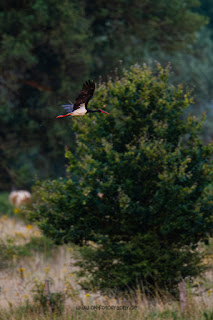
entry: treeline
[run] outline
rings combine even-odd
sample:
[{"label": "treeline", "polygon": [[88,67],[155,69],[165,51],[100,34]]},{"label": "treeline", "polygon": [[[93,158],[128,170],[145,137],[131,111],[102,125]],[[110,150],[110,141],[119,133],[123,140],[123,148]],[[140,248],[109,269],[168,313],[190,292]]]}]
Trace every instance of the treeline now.
[{"label": "treeline", "polygon": [[[213,27],[213,2],[203,0],[200,5],[197,0],[148,1],[130,0],[75,1],[55,0],[8,1],[2,0],[0,6],[0,142],[0,190],[9,190],[13,187],[30,187],[38,177],[42,179],[63,176],[65,171],[64,148],[67,144],[70,150],[75,150],[75,136],[70,119],[56,122],[55,117],[61,111],[59,106],[69,99],[73,100],[83,81],[93,78],[97,81],[106,79],[110,76],[115,78],[115,72],[120,73],[122,69],[136,63],[140,64],[145,63],[152,65],[156,59],[163,64],[172,63],[173,79],[175,83],[184,82],[194,89],[195,101],[192,109],[196,113],[210,109],[212,97],[213,45],[211,32]],[[205,140],[210,140],[213,134],[208,121],[203,136]],[[211,120],[210,110],[206,120]]]}]

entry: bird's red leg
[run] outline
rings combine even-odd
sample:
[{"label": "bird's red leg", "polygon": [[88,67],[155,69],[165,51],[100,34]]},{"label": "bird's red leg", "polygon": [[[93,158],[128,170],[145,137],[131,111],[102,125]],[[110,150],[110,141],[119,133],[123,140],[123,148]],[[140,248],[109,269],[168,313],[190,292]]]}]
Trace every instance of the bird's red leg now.
[{"label": "bird's red leg", "polygon": [[60,115],[55,118],[61,118],[71,115],[73,113],[69,113],[65,115]]}]

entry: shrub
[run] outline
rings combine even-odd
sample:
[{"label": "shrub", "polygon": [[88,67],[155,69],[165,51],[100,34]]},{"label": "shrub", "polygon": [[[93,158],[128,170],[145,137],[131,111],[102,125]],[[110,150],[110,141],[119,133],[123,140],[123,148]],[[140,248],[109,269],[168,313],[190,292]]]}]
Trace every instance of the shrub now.
[{"label": "shrub", "polygon": [[5,192],[1,192],[0,195],[0,215],[12,215],[13,211],[13,208],[9,201],[9,198],[8,200],[9,193]]},{"label": "shrub", "polygon": [[9,254],[7,245],[1,240],[0,241],[0,270],[8,267],[10,260],[10,254]]},{"label": "shrub", "polygon": [[4,268],[6,268],[14,266],[14,256],[18,259],[20,260],[24,257],[28,257],[32,256],[37,252],[41,253],[45,255],[45,257],[50,257],[53,253],[56,246],[52,240],[44,236],[40,237],[34,237],[32,236],[29,242],[25,243],[26,244],[19,245],[15,244],[13,238],[9,238],[8,237],[7,242],[2,242],[4,241],[0,240],[0,270]]},{"label": "shrub", "polygon": [[81,275],[87,275],[87,284],[103,290],[107,288],[122,289],[132,288],[141,282],[152,290],[154,283],[161,287],[174,288],[182,277],[198,275],[202,268],[200,262],[201,254],[197,249],[199,242],[207,239],[212,229],[212,203],[209,185],[211,178],[211,165],[212,145],[203,145],[199,138],[199,133],[203,123],[194,116],[184,117],[184,110],[194,102],[189,92],[184,90],[182,85],[175,87],[169,83],[169,67],[163,69],[159,64],[156,69],[136,66],[125,72],[122,79],[104,84],[99,87],[91,104],[94,109],[107,105],[107,111],[111,111],[109,116],[101,114],[89,115],[81,118],[73,119],[77,142],[76,154],[66,150],[66,156],[69,161],[66,180],[59,179],[38,184],[34,191],[36,201],[31,216],[47,236],[52,238],[57,243],[70,242],[85,245],[92,240],[95,245],[85,247],[82,252],[82,261],[78,262],[82,271]]},{"label": "shrub", "polygon": [[35,306],[37,306],[39,310],[45,313],[51,310],[53,312],[57,314],[62,314],[62,313],[64,309],[65,298],[65,294],[60,292],[49,293],[51,294],[48,298],[46,291],[45,293],[45,283],[43,282],[35,282],[34,285],[32,292],[33,290],[33,300],[35,304]]}]

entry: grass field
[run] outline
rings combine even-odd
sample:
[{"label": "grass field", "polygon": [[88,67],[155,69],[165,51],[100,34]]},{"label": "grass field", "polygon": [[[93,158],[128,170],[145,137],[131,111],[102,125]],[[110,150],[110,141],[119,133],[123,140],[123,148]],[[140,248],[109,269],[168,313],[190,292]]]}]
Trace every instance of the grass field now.
[{"label": "grass field", "polygon": [[[75,269],[72,265],[79,248],[69,245],[56,247],[53,242],[43,236],[36,227],[17,217],[18,211],[7,204],[7,194],[0,195],[0,310],[0,320],[25,319],[86,319],[90,320],[95,319],[124,319],[174,319],[213,320],[213,240],[206,249],[206,262],[210,267],[203,278],[195,279],[193,283],[187,283],[187,289],[188,305],[184,313],[181,313],[179,301],[175,301],[169,294],[148,300],[143,294],[141,289],[132,293],[127,297],[114,298],[100,295],[96,292],[85,292],[79,288],[75,274]],[[45,285],[47,279],[50,287],[50,296]]]}]

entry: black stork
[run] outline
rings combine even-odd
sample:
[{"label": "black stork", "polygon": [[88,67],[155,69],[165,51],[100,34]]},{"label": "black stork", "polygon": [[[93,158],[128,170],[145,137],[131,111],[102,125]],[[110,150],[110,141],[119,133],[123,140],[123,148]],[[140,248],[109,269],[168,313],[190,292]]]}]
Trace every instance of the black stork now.
[{"label": "black stork", "polygon": [[62,105],[64,108],[68,113],[64,115],[60,115],[55,118],[60,118],[68,116],[80,116],[84,115],[88,113],[97,112],[109,114],[109,113],[102,110],[103,109],[92,110],[88,109],[87,106],[89,101],[92,97],[94,93],[95,89],[95,84],[94,80],[92,81],[88,80],[88,81],[84,83],[82,88],[81,91],[77,97],[75,102],[74,105],[70,102],[70,104],[64,105]]}]

